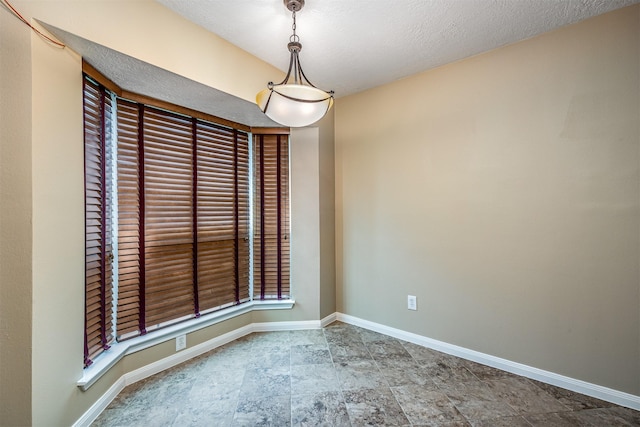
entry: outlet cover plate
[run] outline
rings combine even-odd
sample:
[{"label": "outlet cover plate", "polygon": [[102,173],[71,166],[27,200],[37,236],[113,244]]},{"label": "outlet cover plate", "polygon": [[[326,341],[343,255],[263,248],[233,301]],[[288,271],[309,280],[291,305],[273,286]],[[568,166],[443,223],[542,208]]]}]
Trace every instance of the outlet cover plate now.
[{"label": "outlet cover plate", "polygon": [[407,302],[407,308],[410,310],[417,310],[417,297],[412,295],[408,295]]},{"label": "outlet cover plate", "polygon": [[186,348],[186,334],[185,336],[184,334],[177,337],[176,338],[176,351],[178,351],[182,350]]}]

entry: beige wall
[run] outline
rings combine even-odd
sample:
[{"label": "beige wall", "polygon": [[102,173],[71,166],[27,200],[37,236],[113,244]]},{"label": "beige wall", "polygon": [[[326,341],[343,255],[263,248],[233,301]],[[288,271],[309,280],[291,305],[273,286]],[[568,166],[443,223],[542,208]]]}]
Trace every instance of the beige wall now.
[{"label": "beige wall", "polygon": [[336,273],[335,266],[336,262],[335,253],[335,154],[334,109],[332,109],[319,124],[319,190],[320,204],[319,208],[320,234],[320,318],[324,318],[336,312],[336,290],[335,281]]},{"label": "beige wall", "polygon": [[[521,363],[640,396],[640,340],[639,213],[640,201],[639,150],[640,6],[635,6],[339,100],[336,110],[336,154],[338,311]],[[406,310],[407,293],[418,296],[418,312]]]},{"label": "beige wall", "polygon": [[320,224],[319,211],[319,164],[318,160],[319,140],[319,128],[291,129],[291,173],[290,177],[291,187],[291,278],[292,292],[295,298],[304,297],[304,302],[297,303],[300,309],[309,312],[315,319],[319,319],[320,283],[320,237],[319,228]]},{"label": "beige wall", "polygon": [[31,267],[32,240],[31,223],[31,120],[31,83],[29,78],[31,69],[30,38],[21,34],[21,24],[0,9],[0,314],[0,422],[9,425],[29,424],[31,420],[31,371],[30,367],[31,351]]},{"label": "beige wall", "polygon": [[31,45],[32,67],[31,81],[32,85],[32,231],[32,296],[32,383],[33,425],[44,425],[49,418],[55,420],[69,412],[62,403],[72,401],[78,390],[73,388],[75,378],[82,373],[83,332],[84,242],[84,212],[82,103],[81,59],[70,52],[51,47],[34,38]]},{"label": "beige wall", "polygon": [[[69,425],[76,421],[121,375],[174,353],[173,342],[168,342],[126,357],[85,393],[75,386],[82,374],[84,252],[83,245],[83,167],[81,61],[72,51],[52,48],[4,10],[0,10],[0,80],[1,160],[0,297],[0,371],[1,377],[0,425]],[[151,0],[128,1],[98,0],[94,1],[18,1],[11,2],[29,19],[35,18],[98,43],[248,100],[270,80],[282,73],[195,25],[189,23]],[[264,312],[245,315],[191,334],[187,338],[188,345],[192,346],[252,322],[272,320],[319,320],[319,277],[309,277],[295,299],[300,303],[293,309],[268,316]],[[292,202],[292,215],[316,242],[315,246],[299,241],[298,262],[318,264],[319,219],[309,226]],[[298,191],[305,194],[304,185],[309,184],[316,195],[315,205],[320,206],[317,167],[315,174],[302,175]],[[318,164],[318,134],[311,150],[303,146],[302,156],[317,157],[304,160]],[[94,25],[97,18],[110,25]]]}]

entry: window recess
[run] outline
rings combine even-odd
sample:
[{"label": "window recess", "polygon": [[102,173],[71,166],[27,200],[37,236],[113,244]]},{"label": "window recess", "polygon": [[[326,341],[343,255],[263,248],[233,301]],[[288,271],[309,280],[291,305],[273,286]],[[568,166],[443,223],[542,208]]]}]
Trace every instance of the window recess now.
[{"label": "window recess", "polygon": [[[173,111],[118,96],[85,75],[85,172],[86,202],[86,334],[85,367],[114,342],[141,336],[158,329],[251,301],[288,299],[290,295],[289,276],[289,220],[288,135],[257,134],[252,137],[241,125],[237,128],[203,119],[202,114],[188,115],[189,110],[177,108]],[[116,266],[111,253],[111,247],[117,247]],[[116,194],[110,195],[111,180]]]}]

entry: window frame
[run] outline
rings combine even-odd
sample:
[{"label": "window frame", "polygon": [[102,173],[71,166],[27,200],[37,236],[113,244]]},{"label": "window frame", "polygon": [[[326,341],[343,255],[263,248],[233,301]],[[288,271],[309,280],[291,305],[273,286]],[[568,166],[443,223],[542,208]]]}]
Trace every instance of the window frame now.
[{"label": "window frame", "polygon": [[112,172],[113,160],[109,144],[112,137],[111,123],[113,107],[112,98],[102,85],[94,81],[84,78],[83,83],[84,158],[85,167],[85,273],[84,362],[85,366],[90,365],[94,357],[109,349],[115,339],[113,328],[114,277],[113,272],[114,250],[112,236],[113,218],[110,206],[113,202]]},{"label": "window frame", "polygon": [[[277,298],[262,300],[254,299],[253,285],[251,267],[249,267],[249,287],[248,301],[230,307],[226,307],[203,314],[198,312],[191,319],[178,319],[179,322],[157,330],[152,334],[143,334],[120,342],[114,331],[112,338],[94,362],[87,363],[88,356],[85,351],[85,366],[82,379],[77,383],[81,388],[86,389],[114,364],[124,356],[172,338],[180,334],[188,333],[245,313],[252,310],[277,309],[291,309],[295,302],[292,298],[290,290],[284,296],[279,293]],[[288,152],[289,128],[252,128],[188,109],[123,91],[87,63],[83,61],[83,71],[85,75],[96,82],[102,90],[114,93],[116,97],[141,104],[153,108],[169,111],[174,114],[189,115],[193,121],[194,130],[198,120],[233,129],[234,134],[240,131],[247,133],[248,146],[254,145],[258,135],[268,135],[277,134],[278,142],[282,138],[287,138],[286,146]],[[253,236],[252,226],[255,213],[249,204],[250,218],[249,233],[250,237],[249,246],[250,265],[254,262],[251,248]],[[256,160],[250,157],[248,174],[252,175],[252,162]],[[113,330],[118,330],[114,319]],[[117,288],[112,294],[117,298]],[[118,270],[114,267],[114,277]],[[83,76],[83,85],[87,77]],[[194,141],[194,150],[198,149]],[[287,274],[290,282],[290,270]],[[286,209],[289,210],[288,199]],[[287,222],[287,235],[289,225]]]}]

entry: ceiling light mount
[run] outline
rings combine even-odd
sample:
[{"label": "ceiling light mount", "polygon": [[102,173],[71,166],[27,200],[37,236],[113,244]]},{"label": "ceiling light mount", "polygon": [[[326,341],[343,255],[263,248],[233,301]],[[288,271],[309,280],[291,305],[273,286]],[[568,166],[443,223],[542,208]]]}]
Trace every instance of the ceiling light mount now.
[{"label": "ceiling light mount", "polygon": [[277,84],[269,82],[267,88],[257,94],[256,101],[260,109],[271,119],[283,125],[291,127],[300,127],[312,124],[319,120],[326,114],[333,104],[334,100],[334,91],[327,92],[316,87],[308,80],[303,71],[300,63],[299,56],[302,46],[296,33],[296,12],[300,11],[305,4],[305,0],[283,0],[285,7],[292,12],[293,25],[288,48],[290,55],[290,61],[288,71],[284,80]]},{"label": "ceiling light mount", "polygon": [[305,4],[305,0],[283,0],[283,2],[285,6],[289,11],[294,12],[298,12],[303,8]]}]

